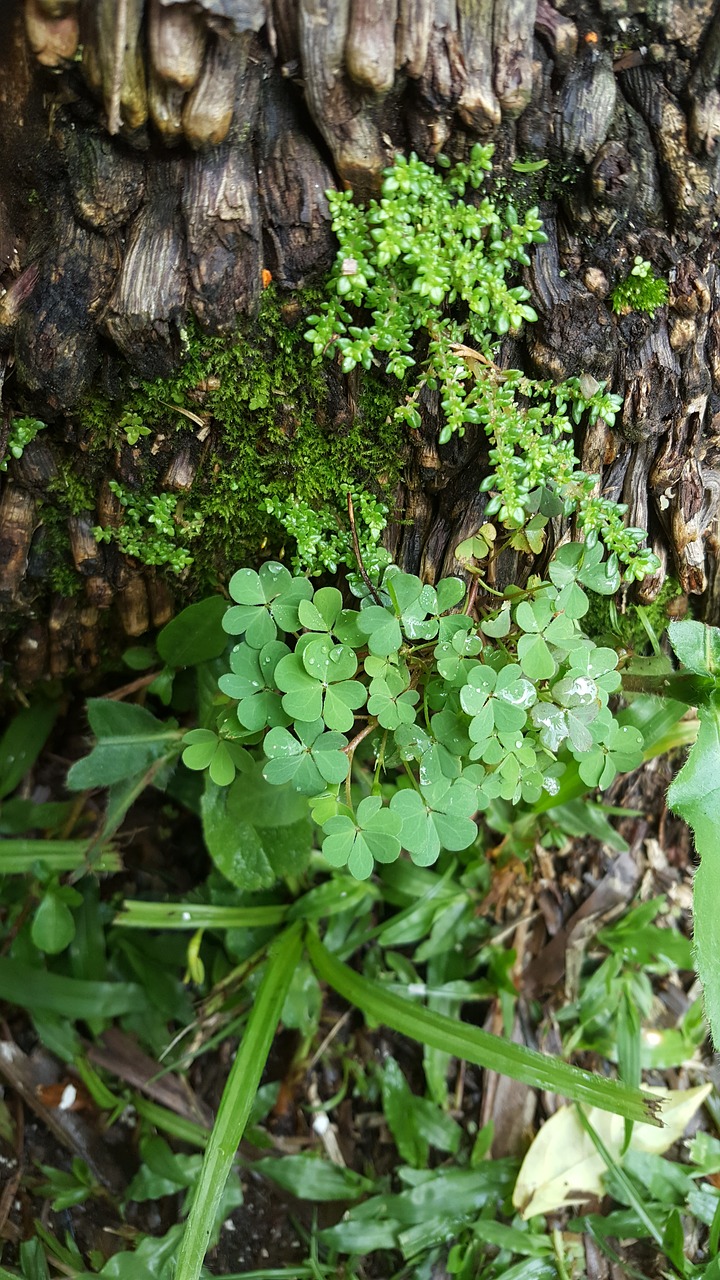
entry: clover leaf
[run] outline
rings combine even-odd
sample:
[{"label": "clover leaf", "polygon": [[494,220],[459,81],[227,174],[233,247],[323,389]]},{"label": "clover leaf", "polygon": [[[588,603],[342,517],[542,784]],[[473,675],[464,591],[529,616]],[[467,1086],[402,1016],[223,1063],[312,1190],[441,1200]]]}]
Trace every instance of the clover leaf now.
[{"label": "clover leaf", "polygon": [[461,603],[464,599],[466,594],[466,585],[460,578],[448,577],[440,580],[435,588],[437,600],[437,612],[441,614]]},{"label": "clover leaf", "polygon": [[[500,733],[488,741],[481,757],[484,762],[495,769],[491,777],[495,779],[496,792],[502,799],[517,803],[523,796],[523,787],[531,794],[539,795],[542,784],[542,777],[537,768],[538,760],[537,752],[528,739],[516,733]],[[488,794],[492,794],[491,778],[487,778],[482,786]]]},{"label": "clover leaf", "polygon": [[397,653],[402,644],[402,634],[399,622],[390,609],[373,604],[361,609],[357,619],[357,625],[360,631],[367,639],[367,643],[371,654],[384,657]]},{"label": "clover leaf", "polygon": [[330,633],[343,608],[341,592],[336,588],[330,586],[316,590],[312,599],[301,600],[298,607],[298,616],[300,625],[308,630]]},{"label": "clover leaf", "polygon": [[438,745],[448,751],[452,756],[461,757],[467,755],[471,746],[466,722],[463,717],[450,710],[437,712],[432,718],[431,725],[432,733]]},{"label": "clover leaf", "polygon": [[484,634],[491,638],[501,639],[507,636],[510,630],[511,622],[510,606],[508,604],[503,606],[495,616],[484,619],[481,623],[481,629]]},{"label": "clover leaf", "polygon": [[282,708],[280,697],[276,690],[274,679],[275,668],[280,660],[290,652],[288,646],[277,640],[268,643],[258,650],[244,642],[234,647],[230,655],[231,674],[222,675],[218,681],[220,690],[239,702],[236,713],[241,726],[256,733],[267,726],[287,725],[290,719]]},{"label": "clover leaf", "polygon": [[593,645],[579,649],[570,656],[570,669],[572,673],[578,672],[594,681],[599,690],[603,691],[605,702],[610,693],[616,692],[621,687],[621,677],[617,670],[618,656],[616,652],[610,648]]},{"label": "clover leaf", "polygon": [[437,598],[434,588],[428,584],[423,584],[420,578],[415,575],[405,573],[396,568],[391,568],[386,573],[383,580],[383,587],[389,594],[396,612],[402,619],[404,629],[409,638],[433,638],[423,629],[423,625],[429,614],[435,610],[437,603]]},{"label": "clover leaf", "polygon": [[323,854],[328,862],[335,867],[347,866],[352,875],[359,879],[367,879],[372,873],[375,862],[388,863],[396,861],[400,854],[401,846],[399,837],[402,826],[401,816],[383,807],[381,797],[369,796],[360,801],[354,819],[343,814],[332,817],[325,822],[322,830],[326,833],[322,848]]},{"label": "clover leaf", "polygon": [[576,581],[599,594],[612,595],[620,588],[621,579],[616,556],[603,561],[604,548],[598,540],[591,546],[586,539],[585,543],[567,543],[556,549],[548,570],[551,581],[557,586],[561,588],[572,582]]},{"label": "clover leaf", "polygon": [[211,780],[218,786],[228,786],[233,782],[237,768],[245,766],[250,758],[247,751],[237,743],[220,738],[214,731],[207,729],[193,729],[184,735],[183,742],[187,744],[182,755],[183,762],[188,769],[195,771],[208,770]]},{"label": "clover leaf", "polygon": [[581,778],[588,786],[606,789],[614,779],[618,772],[626,773],[642,764],[644,743],[640,731],[632,726],[623,726],[609,716],[609,712],[603,712],[598,718],[606,729],[604,742],[579,759],[578,770]]},{"label": "clover leaf", "polygon": [[299,628],[298,605],[301,600],[310,600],[314,590],[306,578],[292,576],[284,565],[271,561],[262,565],[258,573],[250,569],[241,569],[232,576],[228,587],[231,597],[239,603],[228,608],[223,619],[223,629],[231,635],[243,635],[252,647],[259,649],[277,637],[278,628],[289,633]]},{"label": "clover leaf", "polygon": [[[575,620],[563,612],[558,612],[556,602],[547,594],[530,601],[524,600],[515,608],[515,621],[524,633],[518,640],[517,648],[518,660],[525,674],[535,682],[552,678],[558,670],[558,656],[564,656],[581,642],[580,633]],[[556,649],[555,655],[551,650],[551,646]]]},{"label": "clover leaf", "polygon": [[263,747],[268,760],[262,771],[266,781],[276,786],[290,782],[297,791],[309,796],[315,796],[323,792],[328,784],[337,785],[347,777],[349,762],[344,750],[347,746],[346,736],[335,732],[325,732],[323,721],[319,718],[313,722],[296,724],[296,737],[288,729],[280,727],[271,729],[265,737]]},{"label": "clover leaf", "polygon": [[352,679],[357,669],[357,660],[354,651],[347,646],[334,644],[329,636],[315,637],[311,635],[300,638],[307,643],[297,645],[296,652],[281,659],[275,670],[275,681],[283,692],[282,705],[286,713],[296,721],[310,722],[322,718],[329,729],[343,732],[351,729],[355,718],[354,711],[364,705],[367,693],[364,685]]},{"label": "clover leaf", "polygon": [[408,681],[397,671],[388,671],[386,678],[378,677],[372,680],[370,686],[370,695],[367,706],[369,714],[377,717],[379,724],[386,729],[395,730],[402,724],[412,724],[415,720],[415,706],[419,697],[417,691],[407,689]]},{"label": "clover leaf", "polygon": [[[497,673],[489,666],[479,666],[470,672],[467,683],[460,691],[460,702],[464,710],[473,717],[469,730],[470,737],[478,744],[495,729],[500,732],[514,732],[522,729],[526,722],[528,710],[536,700],[538,694],[533,684],[523,676],[521,667],[516,664],[508,664]],[[471,752],[471,758],[477,757]]]},{"label": "clover leaf", "polygon": [[402,818],[401,843],[417,865],[428,866],[435,862],[442,847],[453,852],[468,848],[477,837],[477,827],[471,816],[478,808],[476,788],[459,779],[454,781],[444,778],[422,788],[420,793],[408,789],[396,792],[390,802],[390,809]]},{"label": "clover leaf", "polygon": [[482,650],[482,641],[473,631],[457,628],[449,639],[437,645],[435,649],[435,657],[439,673],[448,684],[459,687],[466,683],[471,670],[478,665],[473,658]]},{"label": "clover leaf", "polygon": [[568,736],[568,727],[566,713],[562,708],[546,701],[540,701],[533,706],[530,712],[531,722],[538,731],[538,738],[542,745],[555,755],[558,751]]}]

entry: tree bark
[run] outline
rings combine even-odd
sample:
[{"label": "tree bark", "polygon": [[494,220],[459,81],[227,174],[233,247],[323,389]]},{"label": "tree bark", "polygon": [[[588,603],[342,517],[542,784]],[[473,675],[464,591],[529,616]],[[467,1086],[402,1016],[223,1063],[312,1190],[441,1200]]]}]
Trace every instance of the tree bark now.
[{"label": "tree bark", "polygon": [[[13,416],[30,413],[50,424],[7,469],[0,498],[0,601],[7,638],[6,676],[21,683],[96,667],[117,631],[134,637],[163,622],[191,588],[94,541],[93,525],[116,525],[124,517],[106,482],[113,476],[133,490],[152,472],[159,487],[182,493],[213,482],[229,447],[203,410],[200,382],[184,405],[167,407],[173,429],[125,445],[89,440],[80,408],[98,389],[121,407],[125,388],[174,373],[187,357],[188,324],[211,336],[251,330],[268,277],[283,294],[284,316],[297,326],[308,306],[292,292],[321,281],[334,253],[325,189],[350,185],[361,200],[377,192],[382,170],[397,150],[461,157],[476,138],[496,142],[495,185],[528,183],[540,201],[549,243],[535,250],[527,278],[540,318],[503,355],[546,378],[588,373],[625,397],[617,431],[598,425],[579,434],[583,467],[600,473],[605,494],[628,503],[630,523],[648,528],[663,568],[638,590],[651,601],[671,573],[707,619],[720,621],[718,502],[720,495],[720,275],[716,267],[720,205],[720,12],[711,0],[653,0],[641,9],[635,0],[536,0],[88,0],[6,0],[0,46],[0,339],[4,446]],[[482,522],[485,443],[477,434],[437,447],[438,406],[426,397],[421,430],[397,438],[403,469],[389,541],[399,563],[431,577],[457,570],[453,548]],[[613,315],[608,300],[612,285],[626,276],[638,253],[670,280],[669,304],[654,315]],[[328,364],[318,418],[328,432],[344,431],[356,412],[359,385]],[[278,386],[279,437],[291,438],[294,415]],[[56,557],[64,555],[77,580],[74,591],[59,590]],[[526,177],[510,168],[515,159],[548,160],[547,168]],[[57,486],[59,474],[87,495],[69,505]],[[175,435],[178,411],[190,425],[190,435]]]}]

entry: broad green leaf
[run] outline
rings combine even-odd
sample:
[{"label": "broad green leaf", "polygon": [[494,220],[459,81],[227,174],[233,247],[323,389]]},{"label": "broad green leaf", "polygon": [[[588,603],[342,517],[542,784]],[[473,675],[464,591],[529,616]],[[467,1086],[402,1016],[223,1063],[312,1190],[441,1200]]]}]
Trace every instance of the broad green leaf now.
[{"label": "broad green leaf", "polygon": [[32,940],[39,950],[52,955],[61,953],[71,942],[75,934],[75,921],[67,903],[63,901],[59,894],[51,890],[46,891],[34,915],[31,932]]},{"label": "broad green leaf", "polygon": [[87,703],[88,720],[97,740],[91,753],[74,764],[68,773],[67,786],[73,790],[83,790],[96,787],[106,787],[113,783],[133,776],[164,755],[169,755],[178,747],[181,734],[174,719],[159,720],[143,707],[107,699],[89,699]]},{"label": "broad green leaf", "polygon": [[698,675],[720,675],[720,628],[712,627],[700,622],[689,620],[671,622],[668,627],[668,638],[677,657],[684,667]]},{"label": "broad green leaf", "polygon": [[697,971],[703,985],[706,1014],[715,1046],[720,1046],[720,865],[718,842],[720,826],[720,699],[716,693],[707,704],[698,708],[700,727],[697,740],[691,748],[688,759],[668,791],[668,803],[692,828],[700,863],[694,878],[694,936]]},{"label": "broad green leaf", "polygon": [[228,642],[221,622],[227,607],[225,599],[219,595],[214,595],[190,605],[174,618],[159,632],[156,642],[158,653],[165,663],[172,668],[191,666],[218,657],[223,653]]},{"label": "broad green leaf", "polygon": [[265,825],[273,817],[271,805],[263,816],[264,825],[254,825],[253,818],[258,817],[258,806],[249,802],[242,774],[230,787],[221,787],[208,780],[202,800],[201,811],[205,842],[215,865],[230,882],[249,892],[272,886],[281,876],[301,873],[307,863],[310,853],[312,829],[309,814],[284,825]]},{"label": "broad green leaf", "polygon": [[384,1114],[401,1158],[404,1162],[416,1168],[424,1168],[429,1154],[429,1144],[418,1127],[413,1108],[414,1096],[396,1060],[390,1056],[385,1060],[382,1076],[382,1101]]},{"label": "broad green leaf", "polygon": [[158,1199],[163,1196],[175,1194],[178,1190],[191,1186],[196,1179],[201,1161],[201,1155],[183,1155],[175,1153],[164,1139],[155,1135],[146,1135],[140,1142],[140,1152],[142,1163],[127,1189],[126,1197],[132,1203]]}]

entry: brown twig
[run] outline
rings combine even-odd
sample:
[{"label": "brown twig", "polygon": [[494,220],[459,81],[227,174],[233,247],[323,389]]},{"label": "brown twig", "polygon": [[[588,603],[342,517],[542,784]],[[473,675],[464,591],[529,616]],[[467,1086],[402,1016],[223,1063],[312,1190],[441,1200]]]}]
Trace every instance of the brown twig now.
[{"label": "brown twig", "polygon": [[358,565],[359,572],[364,582],[376,603],[382,607],[382,601],[376,589],[369,578],[362,559],[357,533],[354,516],[354,510],[351,493],[347,493],[347,502],[348,516],[350,525],[354,551]]},{"label": "brown twig", "polygon": [[365,727],[350,741],[346,747],[342,749],[348,758],[348,771],[345,784],[346,802],[348,807],[352,809],[351,798],[351,788],[352,768],[355,751],[364,738],[365,738],[377,728],[378,724],[377,719],[373,717]]},{"label": "brown twig", "polygon": [[116,689],[105,695],[108,700],[121,700],[135,692],[145,688],[153,682],[160,673],[156,670],[139,677],[125,685]]}]

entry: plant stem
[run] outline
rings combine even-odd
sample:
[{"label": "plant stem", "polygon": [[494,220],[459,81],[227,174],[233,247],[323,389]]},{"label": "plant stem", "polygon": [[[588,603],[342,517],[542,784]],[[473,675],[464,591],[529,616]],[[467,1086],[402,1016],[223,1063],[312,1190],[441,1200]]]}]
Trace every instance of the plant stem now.
[{"label": "plant stem", "polygon": [[353,544],[354,553],[357,561],[359,572],[365,584],[369,590],[376,603],[382,607],[382,601],[375,587],[372,583],[368,575],[363,562],[354,517],[354,510],[351,493],[348,490],[347,497],[347,502],[348,514]]}]

